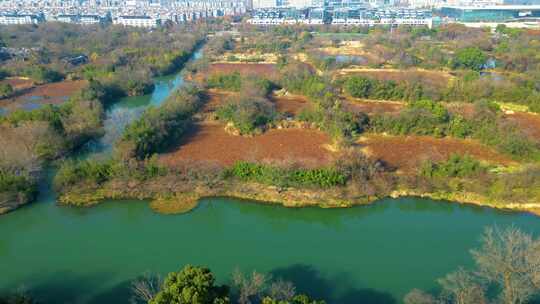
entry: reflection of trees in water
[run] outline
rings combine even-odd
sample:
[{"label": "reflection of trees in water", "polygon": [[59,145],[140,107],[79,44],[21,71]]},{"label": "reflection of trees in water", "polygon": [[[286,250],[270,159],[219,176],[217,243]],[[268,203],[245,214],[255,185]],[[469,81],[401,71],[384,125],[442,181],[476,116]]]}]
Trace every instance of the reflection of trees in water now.
[{"label": "reflection of trees in water", "polygon": [[336,230],[346,229],[348,223],[360,220],[383,212],[393,205],[384,203],[379,203],[366,206],[357,206],[350,208],[335,208],[331,209],[315,207],[292,208],[280,206],[276,204],[256,202],[254,201],[231,198],[222,198],[220,199],[212,199],[212,201],[217,200],[221,203],[233,204],[240,214],[254,216],[260,221],[266,222],[276,231],[287,231],[291,226],[306,223],[313,224],[317,224],[327,228],[332,228]]},{"label": "reflection of trees in water", "polygon": [[277,268],[270,272],[273,278],[278,278],[292,282],[295,286],[298,294],[308,294],[315,299],[324,299],[330,304],[356,304],[361,303],[394,304],[398,302],[391,294],[370,288],[365,288],[358,286],[358,282],[355,282],[349,273],[338,273],[330,277],[326,276],[313,266],[304,264],[296,264],[287,267]]}]

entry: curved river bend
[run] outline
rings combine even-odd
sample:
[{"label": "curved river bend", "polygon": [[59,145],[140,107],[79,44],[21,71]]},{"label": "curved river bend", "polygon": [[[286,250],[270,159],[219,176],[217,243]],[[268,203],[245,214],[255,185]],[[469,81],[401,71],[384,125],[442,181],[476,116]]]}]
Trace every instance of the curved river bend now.
[{"label": "curved river bend", "polygon": [[[44,303],[129,303],[129,282],[146,271],[164,273],[177,270],[187,263],[209,266],[221,282],[227,283],[234,268],[238,267],[246,272],[255,270],[293,281],[300,292],[305,292],[334,304],[371,303],[399,303],[405,293],[414,288],[429,290],[436,288],[435,280],[460,266],[472,266],[469,249],[478,245],[478,238],[486,225],[506,226],[513,224],[530,233],[540,233],[540,221],[536,216],[520,213],[506,213],[492,209],[418,199],[387,199],[373,205],[344,209],[321,209],[315,208],[295,209],[250,203],[231,199],[206,199],[191,213],[180,215],[160,215],[152,212],[144,201],[110,201],[88,209],[60,207],[55,204],[55,197],[45,185],[37,203],[0,217],[0,292],[16,290],[22,286]],[[109,110],[107,128],[111,127],[124,117],[126,122],[137,116],[148,104],[160,104],[184,80],[178,76],[157,79],[153,95],[126,99]],[[96,150],[107,153],[116,131],[112,127]]]}]

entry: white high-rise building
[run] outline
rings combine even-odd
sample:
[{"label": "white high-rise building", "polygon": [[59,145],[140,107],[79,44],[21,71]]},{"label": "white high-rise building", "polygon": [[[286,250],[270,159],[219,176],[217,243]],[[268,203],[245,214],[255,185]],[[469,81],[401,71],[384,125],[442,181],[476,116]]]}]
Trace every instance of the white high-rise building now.
[{"label": "white high-rise building", "polygon": [[253,0],[253,8],[256,9],[269,8],[273,8],[278,6],[277,0]]},{"label": "white high-rise building", "polygon": [[309,7],[313,6],[313,1],[311,0],[288,0],[288,6],[300,9]]}]

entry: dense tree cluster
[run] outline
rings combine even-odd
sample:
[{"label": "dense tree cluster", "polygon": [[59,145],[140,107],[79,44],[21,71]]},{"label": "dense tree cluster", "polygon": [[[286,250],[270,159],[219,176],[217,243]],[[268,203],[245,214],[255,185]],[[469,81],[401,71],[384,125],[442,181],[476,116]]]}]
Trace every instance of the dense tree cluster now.
[{"label": "dense tree cluster", "polygon": [[216,285],[214,275],[208,268],[187,265],[178,272],[170,272],[164,280],[150,276],[145,276],[133,283],[132,288],[135,295],[135,301],[153,304],[226,304],[230,303],[249,304],[322,304],[326,302],[313,300],[309,296],[302,294],[297,294],[294,285],[290,282],[280,280],[272,280],[271,276],[254,271],[249,277],[245,275],[237,269],[233,273],[232,278],[233,288],[226,285]]},{"label": "dense tree cluster", "polygon": [[360,98],[391,100],[417,100],[423,98],[423,89],[421,84],[404,82],[399,84],[394,81],[381,81],[365,77],[353,76],[346,79],[344,83],[344,89],[346,93],[353,97]]},{"label": "dense tree cluster", "polygon": [[8,83],[0,83],[0,99],[6,98],[11,96],[12,95],[14,91],[12,86]]},{"label": "dense tree cluster", "polygon": [[125,158],[136,157],[139,159],[143,159],[155,153],[160,152],[174,144],[188,131],[192,121],[192,117],[202,104],[201,90],[197,87],[193,86],[188,86],[176,92],[166,101],[158,107],[150,107],[136,120],[127,126],[117,147],[118,152]]}]

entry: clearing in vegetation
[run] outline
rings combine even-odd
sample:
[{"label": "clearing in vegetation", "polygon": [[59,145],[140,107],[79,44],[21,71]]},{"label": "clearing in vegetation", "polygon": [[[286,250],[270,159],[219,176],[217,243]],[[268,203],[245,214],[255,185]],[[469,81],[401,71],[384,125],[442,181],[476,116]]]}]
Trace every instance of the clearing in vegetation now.
[{"label": "clearing in vegetation", "polygon": [[295,116],[305,109],[309,107],[310,103],[308,99],[301,95],[288,94],[284,95],[280,95],[274,94],[270,100],[275,103],[277,111],[284,114],[289,115]]},{"label": "clearing in vegetation", "polygon": [[385,114],[396,115],[400,113],[400,111],[406,107],[406,103],[393,101],[371,100],[361,99],[359,98],[347,97],[347,102],[345,105],[348,110],[355,112],[360,112],[365,113],[371,116],[372,115]]},{"label": "clearing in vegetation", "polygon": [[324,53],[331,55],[343,55],[364,56],[369,54],[364,50],[364,44],[359,41],[342,41],[338,47],[332,47],[334,46],[320,48],[319,50]]},{"label": "clearing in vegetation", "polygon": [[369,134],[361,138],[360,143],[363,147],[363,151],[371,157],[380,159],[392,167],[404,172],[411,172],[419,168],[424,161],[431,160],[435,162],[444,161],[449,158],[451,154],[469,155],[481,161],[496,165],[511,165],[515,164],[510,158],[497,152],[493,149],[485,146],[472,140],[466,140],[450,138],[437,138],[426,136],[390,136]]},{"label": "clearing in vegetation", "polygon": [[330,142],[329,136],[319,131],[306,129],[272,129],[261,135],[250,137],[236,136],[228,134],[220,124],[204,123],[197,125],[190,135],[186,137],[177,150],[161,156],[161,162],[173,167],[185,161],[205,161],[216,162],[224,166],[229,166],[238,161],[250,161],[259,162],[263,161],[276,162],[292,162],[308,167],[319,167],[328,164],[332,159],[331,152],[324,147]]},{"label": "clearing in vegetation", "polygon": [[226,102],[228,98],[239,95],[237,93],[218,89],[208,89],[205,94],[206,94],[206,101],[201,111],[204,114],[209,114],[213,113],[221,106]]}]

